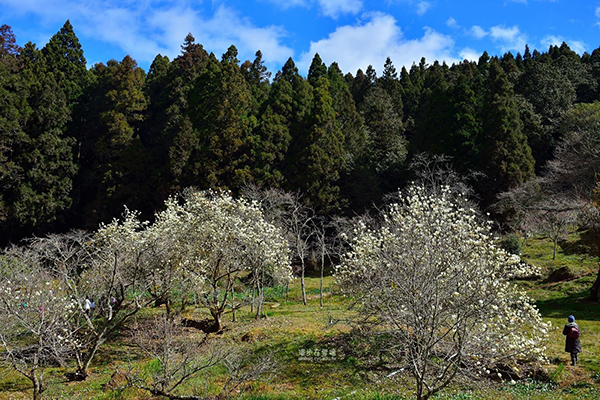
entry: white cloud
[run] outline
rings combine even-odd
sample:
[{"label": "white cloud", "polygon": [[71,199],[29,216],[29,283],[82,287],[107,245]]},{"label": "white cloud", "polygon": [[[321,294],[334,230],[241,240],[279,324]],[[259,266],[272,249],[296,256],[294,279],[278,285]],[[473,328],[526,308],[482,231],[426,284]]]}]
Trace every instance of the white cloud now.
[{"label": "white cloud", "polygon": [[267,0],[283,9],[288,9],[296,7],[310,8],[312,4],[317,4],[322,14],[335,19],[344,14],[356,14],[362,10],[363,6],[363,0]]},{"label": "white cloud", "polygon": [[481,39],[488,35],[488,32],[487,32],[481,27],[477,25],[473,26],[472,26],[470,30],[468,32],[470,35],[478,39]]},{"label": "white cloud", "polygon": [[460,27],[457,22],[455,18],[451,17],[449,17],[446,22],[446,25],[451,28],[454,29],[456,29],[460,28]]},{"label": "white cloud", "polygon": [[475,61],[479,60],[480,57],[482,53],[480,53],[473,49],[468,47],[466,47],[459,52],[460,57],[462,60]]},{"label": "white cloud", "polygon": [[416,11],[418,15],[422,16],[423,15],[432,7],[432,4],[430,2],[426,1],[421,1],[416,4],[417,9]]},{"label": "white cloud", "polygon": [[[0,4],[9,5],[12,13],[33,14],[52,24],[56,32],[56,25],[70,19],[80,40],[85,37],[113,44],[140,62],[148,63],[159,53],[173,58],[180,53],[180,47],[186,35],[191,32],[199,43],[203,44],[206,50],[214,52],[219,56],[232,44],[237,46],[240,60],[253,59],[255,51],[261,49],[266,65],[273,66],[280,64],[293,54],[293,50],[281,43],[286,34],[283,28],[278,26],[257,27],[247,19],[240,16],[232,9],[222,5],[215,8],[212,14],[191,7],[189,2],[182,2],[154,0],[136,1],[131,0],[113,1],[89,0],[76,2],[65,0],[48,0],[44,7],[39,6],[39,0],[0,0]],[[45,43],[39,43],[40,48]],[[288,0],[294,2],[299,0]]]},{"label": "white cloud", "polygon": [[302,54],[298,63],[298,67],[303,74],[307,71],[315,53],[319,53],[325,63],[337,62],[343,71],[354,73],[359,69],[365,70],[368,65],[372,65],[376,70],[381,71],[386,58],[390,57],[398,69],[402,66],[410,67],[413,62],[418,62],[423,56],[430,62],[437,60],[452,63],[460,60],[453,55],[454,41],[451,37],[441,34],[430,28],[424,28],[424,36],[414,39],[405,38],[394,17],[380,12],[367,14],[363,17],[367,20],[353,25],[340,26],[326,38],[311,43],[309,51]]},{"label": "white cloud", "polygon": [[548,35],[541,40],[541,44],[543,48],[548,48],[551,46],[560,46],[564,41],[568,45],[570,49],[579,54],[583,54],[586,50],[585,51],[586,46],[582,41],[572,40],[565,40],[562,36]]},{"label": "white cloud", "polygon": [[596,17],[599,18],[600,18],[600,6],[596,8],[595,13]]},{"label": "white cloud", "polygon": [[286,35],[284,29],[278,26],[256,27],[246,19],[241,17],[233,10],[222,5],[211,18],[198,20],[195,26],[189,28],[191,33],[196,35],[197,41],[205,46],[208,50],[217,53],[224,53],[229,46],[233,44],[238,48],[241,60],[254,58],[254,53],[260,49],[267,64],[274,63],[283,63],[289,57],[293,55],[293,50],[281,44],[280,40]]},{"label": "white cloud", "polygon": [[362,0],[318,0],[318,2],[324,15],[329,16],[333,18],[337,18],[340,14],[356,14],[362,10],[363,4]]},{"label": "white cloud", "polygon": [[498,25],[490,28],[490,36],[497,46],[503,53],[511,50],[523,51],[527,42],[527,37],[519,30],[518,26],[508,27]]}]

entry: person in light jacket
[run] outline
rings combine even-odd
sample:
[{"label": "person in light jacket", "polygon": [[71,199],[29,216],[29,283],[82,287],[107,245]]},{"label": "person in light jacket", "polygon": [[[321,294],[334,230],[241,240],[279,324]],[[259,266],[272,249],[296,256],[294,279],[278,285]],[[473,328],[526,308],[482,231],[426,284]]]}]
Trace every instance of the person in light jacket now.
[{"label": "person in light jacket", "polygon": [[[579,328],[575,321],[574,316],[570,315],[568,317],[568,322],[563,329],[563,333],[566,337],[565,352],[570,353],[571,357],[571,361],[573,366],[577,364],[578,359],[578,355],[582,350],[581,342],[579,336]],[[574,329],[576,329],[578,333],[576,338],[571,337],[570,332]]]}]

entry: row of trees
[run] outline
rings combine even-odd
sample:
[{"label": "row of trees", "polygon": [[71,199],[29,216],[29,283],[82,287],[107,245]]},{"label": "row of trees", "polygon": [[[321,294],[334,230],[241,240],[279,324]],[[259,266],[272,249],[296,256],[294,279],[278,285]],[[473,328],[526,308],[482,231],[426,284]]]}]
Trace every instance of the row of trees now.
[{"label": "row of trees", "polygon": [[[72,379],[84,379],[101,346],[128,327],[137,346],[158,363],[154,378],[130,372],[128,383],[157,395],[177,398],[178,385],[219,363],[229,365],[233,377],[270,371],[273,360],[266,356],[241,375],[243,361],[213,339],[205,337],[200,341],[179,338],[182,312],[200,308],[211,317],[204,327],[206,333],[221,331],[225,313],[234,314],[242,305],[250,305],[261,316],[265,286],[287,286],[292,276],[291,257],[303,267],[297,274],[302,280],[302,297],[305,304],[304,262],[310,247],[321,256],[321,269],[335,244],[342,255],[335,274],[338,287],[352,299],[358,314],[349,322],[358,326],[361,337],[380,351],[379,359],[389,365],[403,365],[416,379],[418,398],[428,398],[449,384],[457,374],[489,375],[491,369],[516,367],[517,362],[538,361],[543,355],[543,342],[548,328],[527,296],[514,288],[509,280],[537,273],[534,269],[499,248],[491,232],[491,223],[484,223],[465,195],[443,184],[429,187],[413,186],[375,217],[361,217],[352,222],[315,223],[316,217],[295,196],[277,191],[247,191],[260,202],[233,198],[230,194],[187,190],[180,199],[170,198],[151,223],[139,221],[137,212],[126,211],[122,219],[100,227],[92,236],[79,231],[33,239],[27,245],[9,247],[0,256],[0,315],[3,358],[32,382],[34,398],[40,398],[45,389],[44,370],[52,364],[75,370],[67,375]],[[165,303],[164,314],[151,322],[135,318],[141,309]],[[326,239],[334,236],[341,240],[337,244]],[[86,307],[88,299],[94,302],[96,307]]]},{"label": "row of trees", "polygon": [[398,72],[388,58],[379,77],[372,67],[345,75],[335,62],[327,67],[316,54],[306,77],[302,76],[291,59],[271,78],[258,51],[254,60],[241,63],[233,46],[219,59],[187,35],[180,55],[173,60],[157,55],[147,74],[129,57],[97,64],[88,70],[80,44],[68,20],[40,51],[32,42],[21,48],[7,25],[0,31],[0,181],[0,216],[2,241],[16,240],[34,233],[77,227],[92,229],[120,214],[124,203],[149,219],[170,195],[186,187],[228,189],[238,194],[247,183],[301,193],[307,204],[320,215],[364,210],[411,179],[406,167],[412,155],[426,152],[450,156],[458,172],[480,171],[488,178],[474,185],[485,207],[496,201],[497,194],[524,183],[540,173],[564,134],[563,115],[577,103],[597,101],[600,49],[580,57],[565,45],[551,47],[547,53],[531,52],[490,58],[485,52],[477,62],[466,61],[453,65],[421,62]]},{"label": "row of trees", "polygon": [[[159,302],[167,303],[166,314],[172,316],[185,309],[186,305],[205,309],[213,318],[206,331],[215,332],[222,329],[222,317],[227,312],[234,312],[252,296],[252,288],[262,288],[266,282],[283,284],[291,278],[291,270],[287,242],[282,236],[280,229],[265,220],[257,204],[235,199],[226,194],[204,193],[189,191],[180,202],[169,198],[164,211],[156,214],[155,223],[149,224],[140,222],[135,212],[126,212],[123,218],[103,226],[91,236],[78,231],[63,235],[53,235],[33,240],[26,246],[12,246],[0,256],[0,318],[3,327],[0,334],[5,359],[18,371],[32,381],[36,399],[44,390],[43,371],[55,362],[63,366],[75,364],[76,368],[70,379],[86,379],[91,362],[102,345],[117,334],[143,308]],[[96,303],[94,308],[85,306],[88,300]],[[254,295],[253,300],[262,302],[262,297]]]}]

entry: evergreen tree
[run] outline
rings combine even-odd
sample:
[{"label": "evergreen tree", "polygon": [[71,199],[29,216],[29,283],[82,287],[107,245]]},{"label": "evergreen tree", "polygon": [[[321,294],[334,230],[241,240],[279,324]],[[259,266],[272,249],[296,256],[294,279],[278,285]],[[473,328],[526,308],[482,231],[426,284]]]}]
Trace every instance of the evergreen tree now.
[{"label": "evergreen tree", "polygon": [[139,133],[146,115],[147,99],[143,91],[145,73],[131,57],[127,56],[120,62],[111,59],[106,65],[98,64],[92,70],[95,77],[95,81],[91,96],[88,100],[88,109],[93,110],[94,118],[90,118],[85,125],[86,134],[82,148],[82,175],[81,207],[84,226],[96,226],[98,222],[107,221],[121,214],[124,206],[148,213],[152,212],[147,201],[153,189],[147,185],[145,165],[149,162],[142,146]]},{"label": "evergreen tree", "polygon": [[205,70],[209,55],[200,44],[196,43],[192,35],[188,33],[181,47],[181,54],[169,63],[167,57],[157,56],[151,65],[144,89],[149,99],[148,113],[144,127],[141,132],[144,145],[150,155],[152,166],[149,172],[155,189],[152,198],[154,204],[157,208],[173,191],[190,184],[184,169],[194,149],[180,147],[185,144],[198,143],[198,138],[194,136],[193,129],[188,115],[188,96],[197,78]]},{"label": "evergreen tree", "polygon": [[336,122],[332,101],[329,91],[329,82],[327,78],[323,77],[317,81],[313,91],[313,101],[308,130],[305,136],[295,138],[297,142],[294,169],[303,172],[295,175],[292,182],[303,192],[307,194],[308,200],[317,212],[325,213],[335,209],[339,206],[339,188],[337,184],[343,164],[344,142],[344,136]]},{"label": "evergreen tree", "polygon": [[253,62],[247,61],[242,64],[241,70],[246,82],[250,89],[252,96],[252,115],[257,116],[268,97],[269,91],[269,81],[271,74],[267,69],[262,58],[262,54],[260,50],[255,53],[255,58]]},{"label": "evergreen tree", "polygon": [[396,112],[402,119],[404,106],[402,99],[402,89],[397,72],[390,58],[388,57],[385,62],[383,71],[382,76],[378,79],[379,83],[388,94],[392,100]]},{"label": "evergreen tree", "polygon": [[329,91],[332,98],[332,102],[336,115],[336,120],[345,137],[344,147],[346,156],[345,160],[351,160],[361,154],[364,149],[365,139],[365,132],[363,124],[363,120],[356,107],[353,97],[347,84],[337,63],[332,63],[328,70],[327,75],[329,82]]},{"label": "evergreen tree", "polygon": [[278,73],[271,87],[265,108],[260,117],[255,134],[255,161],[252,174],[256,184],[271,187],[278,187],[286,185],[284,172],[286,168],[286,157],[291,141],[290,129],[294,119],[294,98],[292,82],[295,75],[290,76],[292,60],[288,60],[286,70],[287,74]]},{"label": "evergreen tree", "polygon": [[54,74],[59,85],[63,90],[70,105],[79,98],[88,83],[89,76],[87,71],[86,62],[81,45],[77,37],[69,20],[67,20],[61,29],[51,38],[42,51],[48,70]]},{"label": "evergreen tree", "polygon": [[574,89],[576,94],[576,98],[575,102],[591,102],[595,99],[594,95],[597,87],[597,83],[592,74],[591,65],[582,62],[578,54],[571,50],[565,42],[557,50],[557,56],[553,63],[558,69],[568,80]]},{"label": "evergreen tree", "polygon": [[439,63],[435,62],[428,70],[425,76],[424,84],[421,96],[419,111],[413,135],[411,137],[411,148],[413,153],[417,153],[426,152],[438,154],[447,154],[451,152],[450,147],[450,135],[448,128],[452,118],[452,105],[449,100],[448,87],[445,69]]},{"label": "evergreen tree", "polygon": [[317,52],[313,58],[313,59],[309,68],[308,75],[308,80],[310,84],[314,87],[318,84],[319,79],[323,78],[327,78],[327,68]]},{"label": "evergreen tree", "polygon": [[287,189],[295,191],[304,187],[298,183],[298,171],[297,166],[300,165],[302,156],[306,146],[306,136],[311,127],[311,114],[314,89],[311,86],[302,76],[300,76],[293,60],[290,58],[284,65],[281,71],[277,75],[274,83],[281,84],[286,81],[291,89],[290,93],[286,90],[289,88],[285,85],[286,92],[282,91],[281,104],[280,108],[286,118],[290,138],[290,142],[285,159],[284,174]]},{"label": "evergreen tree", "polygon": [[354,78],[350,87],[355,103],[358,107],[363,101],[365,96],[369,89],[372,85],[368,80],[366,76],[360,68],[356,73],[356,77]]},{"label": "evergreen tree", "polygon": [[523,183],[533,176],[534,162],[526,135],[524,134],[517,103],[514,97],[513,87],[496,59],[492,59],[489,65],[489,91],[485,99],[482,117],[482,131],[480,149],[480,166],[487,176],[481,190],[485,201],[489,202],[494,200],[495,195]]},{"label": "evergreen tree", "polygon": [[369,198],[379,199],[383,194],[394,190],[400,186],[401,173],[407,152],[407,144],[403,134],[404,128],[401,118],[396,112],[393,102],[388,93],[381,86],[373,86],[369,91],[359,109],[364,120],[367,134],[365,157],[358,161],[362,166],[361,174],[370,188],[365,190],[370,193]]},{"label": "evergreen tree", "polygon": [[76,171],[73,150],[74,140],[65,135],[65,127],[69,117],[66,99],[52,73],[48,73],[39,50],[29,42],[21,52],[17,61],[12,46],[2,52],[3,56],[0,65],[0,105],[0,211],[0,218],[7,230],[0,233],[1,240],[18,239],[23,236],[42,233],[56,225],[72,204],[73,177]]},{"label": "evergreen tree", "polygon": [[19,69],[17,56],[21,49],[16,44],[15,37],[9,25],[1,25],[0,30],[0,224],[3,228],[0,232],[0,243],[12,238],[8,226],[14,225],[13,208],[14,198],[13,194],[19,185],[18,177],[22,174],[23,170],[16,160],[15,154],[21,147],[22,141],[26,140],[26,135],[23,131],[22,126],[26,121],[27,114],[26,105],[27,92],[23,83],[18,74]]},{"label": "evergreen tree", "polygon": [[189,182],[204,187],[238,189],[247,181],[252,180],[249,166],[252,162],[252,148],[251,134],[256,124],[256,118],[251,116],[252,104],[252,97],[238,63],[236,47],[231,46],[219,62],[211,58],[205,70],[201,73],[189,95],[190,103],[190,119],[199,136],[199,147],[191,162],[193,169],[188,179],[193,179]]},{"label": "evergreen tree", "polygon": [[521,77],[517,85],[517,92],[522,95],[533,105],[535,110],[542,118],[543,125],[551,126],[557,122],[563,113],[571,107],[576,98],[576,94],[573,86],[565,74],[552,64],[533,61]]}]

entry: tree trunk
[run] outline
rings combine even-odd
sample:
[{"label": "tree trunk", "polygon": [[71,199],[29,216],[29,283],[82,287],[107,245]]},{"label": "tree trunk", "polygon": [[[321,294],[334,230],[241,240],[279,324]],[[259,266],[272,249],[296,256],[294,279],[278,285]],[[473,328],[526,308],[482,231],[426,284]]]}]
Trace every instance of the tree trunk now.
[{"label": "tree trunk", "polygon": [[557,247],[558,238],[557,237],[554,241],[553,246],[553,258],[551,259],[555,260],[556,259],[556,255]]},{"label": "tree trunk", "polygon": [[322,310],[323,306],[323,288],[324,272],[325,256],[324,252],[322,252],[321,257],[321,261],[320,280],[320,307]]},{"label": "tree trunk", "polygon": [[232,292],[231,299],[232,317],[232,321],[233,323],[236,322],[236,307],[233,293],[233,289]]},{"label": "tree trunk", "polygon": [[221,313],[217,312],[211,311],[211,314],[213,318],[213,323],[212,332],[217,332],[221,331],[222,327],[222,320],[221,322],[222,317]]},{"label": "tree trunk", "polygon": [[265,268],[266,267],[262,266],[260,279],[257,283],[257,308],[255,318],[258,319],[262,316],[263,311],[264,295],[264,290],[265,272]]},{"label": "tree trunk", "polygon": [[594,283],[591,288],[590,299],[590,300],[598,302],[597,301],[599,300],[600,280],[600,268],[599,268],[597,277]]},{"label": "tree trunk", "polygon": [[254,303],[256,299],[256,284],[254,281],[253,286],[251,292],[251,300],[250,304],[251,306],[250,313],[253,313],[254,311]]},{"label": "tree trunk", "polygon": [[301,272],[301,284],[302,296],[303,304],[306,305],[307,305],[306,291],[305,284],[305,263],[303,258],[302,257],[301,264],[302,267]]},{"label": "tree trunk", "polygon": [[40,400],[42,399],[42,395],[45,389],[43,382],[36,374],[35,370],[33,370],[31,375],[33,386],[33,391],[32,396],[34,400]]}]

